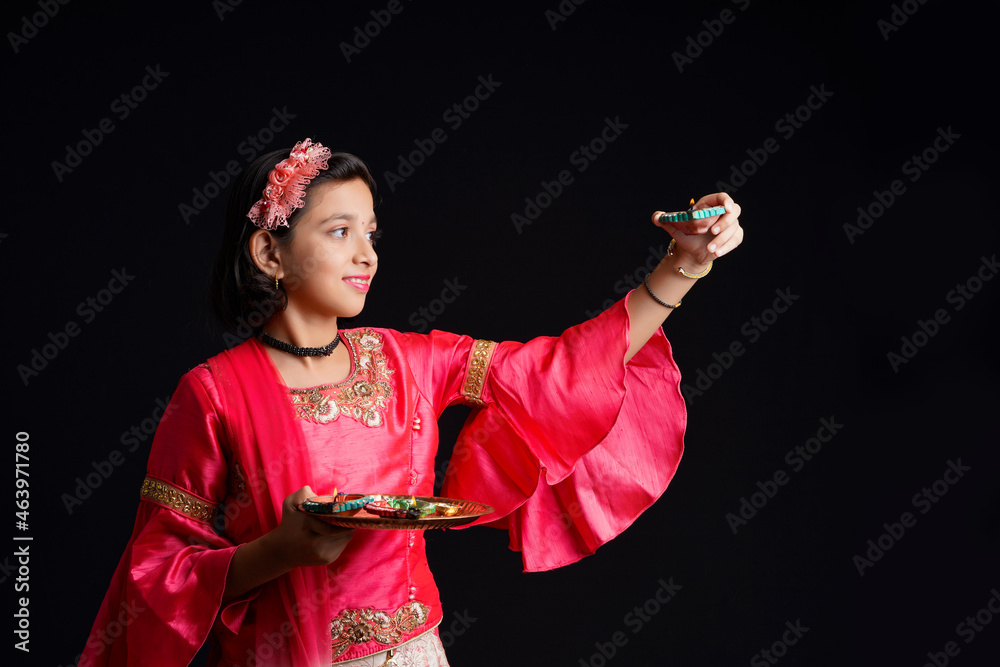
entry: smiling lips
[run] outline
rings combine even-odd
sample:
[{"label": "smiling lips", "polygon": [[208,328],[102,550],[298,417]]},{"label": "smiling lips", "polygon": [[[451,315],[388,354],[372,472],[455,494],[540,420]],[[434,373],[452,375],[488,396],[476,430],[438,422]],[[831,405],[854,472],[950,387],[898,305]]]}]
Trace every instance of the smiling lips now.
[{"label": "smiling lips", "polygon": [[363,292],[367,292],[369,289],[370,276],[366,275],[358,275],[354,276],[349,276],[344,278],[343,281],[349,285]]}]

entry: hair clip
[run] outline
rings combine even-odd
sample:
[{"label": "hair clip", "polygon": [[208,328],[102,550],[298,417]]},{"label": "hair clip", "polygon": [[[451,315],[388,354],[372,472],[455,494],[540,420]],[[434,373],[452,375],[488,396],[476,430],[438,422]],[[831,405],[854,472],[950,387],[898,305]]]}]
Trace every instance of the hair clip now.
[{"label": "hair clip", "polygon": [[295,144],[288,157],[277,164],[268,174],[268,182],[261,197],[250,210],[247,215],[255,225],[263,229],[272,230],[280,226],[288,226],[288,218],[297,209],[304,205],[305,186],[323,169],[327,169],[327,161],[331,156],[331,150],[318,143],[313,143],[309,137]]}]

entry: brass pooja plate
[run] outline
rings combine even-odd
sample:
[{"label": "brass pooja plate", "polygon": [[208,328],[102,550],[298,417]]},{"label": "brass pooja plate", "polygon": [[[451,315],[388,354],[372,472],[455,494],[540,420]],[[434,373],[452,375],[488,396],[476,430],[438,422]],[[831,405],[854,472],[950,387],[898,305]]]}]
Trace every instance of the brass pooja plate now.
[{"label": "brass pooja plate", "polygon": [[308,499],[299,509],[333,525],[350,528],[358,528],[392,530],[417,530],[452,527],[470,523],[479,517],[493,513],[494,509],[490,506],[478,502],[439,497],[381,494],[346,494],[345,498],[348,502],[371,496],[375,500],[393,501],[406,503],[412,498],[419,503],[429,503],[435,505],[435,513],[417,518],[399,518],[378,516],[369,512],[363,508],[337,512],[331,511],[335,504],[332,496],[320,496]]}]

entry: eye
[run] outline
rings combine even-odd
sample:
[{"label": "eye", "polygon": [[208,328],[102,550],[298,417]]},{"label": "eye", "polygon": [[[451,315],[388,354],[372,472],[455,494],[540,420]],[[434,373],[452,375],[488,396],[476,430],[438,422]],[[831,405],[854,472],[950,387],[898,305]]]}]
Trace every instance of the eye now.
[{"label": "eye", "polygon": [[373,246],[377,241],[382,235],[382,229],[376,229],[370,231],[366,233],[366,237]]},{"label": "eye", "polygon": [[332,230],[331,234],[337,238],[347,238],[348,228],[346,227],[339,227]]}]

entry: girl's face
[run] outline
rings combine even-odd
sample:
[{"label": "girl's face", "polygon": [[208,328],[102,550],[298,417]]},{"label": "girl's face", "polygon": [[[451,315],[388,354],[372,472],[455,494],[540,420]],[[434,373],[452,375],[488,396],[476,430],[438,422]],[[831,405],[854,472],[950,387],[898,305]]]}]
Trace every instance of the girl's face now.
[{"label": "girl's face", "polygon": [[373,237],[377,228],[371,192],[361,179],[346,181],[323,182],[309,190],[306,211],[296,224],[292,242],[289,247],[279,253],[283,280],[288,299],[287,311],[307,320],[320,320],[332,317],[351,317],[360,313],[377,267],[377,256],[373,247]]}]

